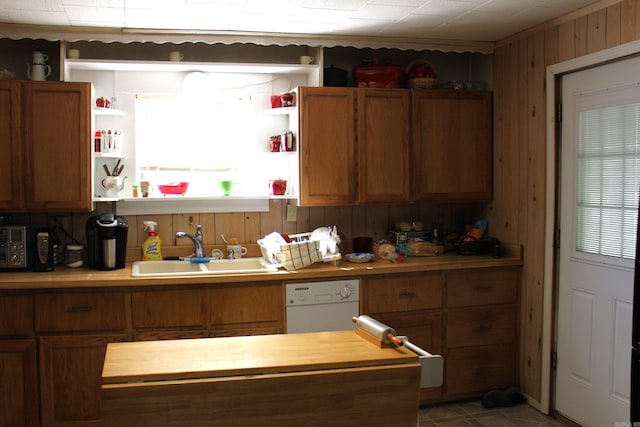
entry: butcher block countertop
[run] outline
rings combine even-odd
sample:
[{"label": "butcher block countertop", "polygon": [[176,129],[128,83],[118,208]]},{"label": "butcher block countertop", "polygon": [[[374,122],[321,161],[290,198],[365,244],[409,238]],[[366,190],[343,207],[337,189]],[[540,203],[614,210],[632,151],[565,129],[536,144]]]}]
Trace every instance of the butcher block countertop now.
[{"label": "butcher block countertop", "polygon": [[108,343],[102,378],[102,401],[103,425],[107,427],[134,426],[141,427],[176,426],[205,427],[286,426],[317,426],[336,425],[352,427],[381,426],[415,427],[418,420],[420,369],[417,356],[407,349],[381,348],[359,336],[353,331],[314,333],[118,343]]},{"label": "butcher block countertop", "polygon": [[0,272],[0,290],[30,290],[127,287],[202,284],[309,280],[327,278],[344,278],[374,275],[406,273],[426,271],[453,270],[495,267],[521,266],[523,262],[522,247],[515,245],[503,245],[503,257],[495,258],[490,255],[466,256],[450,253],[434,257],[413,257],[396,264],[378,259],[368,263],[351,263],[343,259],[336,264],[332,262],[318,263],[296,271],[287,271],[283,269],[273,272],[254,274],[242,274],[166,277],[131,277],[132,263],[128,263],[125,268],[111,271],[99,271],[86,268],[69,268],[57,265],[55,271],[42,273],[28,271],[10,272],[6,271]]},{"label": "butcher block countertop", "polygon": [[382,349],[357,335],[354,331],[309,333],[173,340],[108,343],[103,372],[103,384],[113,384],[130,382],[174,380],[298,372],[306,371],[414,363],[418,362],[418,355],[403,347]]}]

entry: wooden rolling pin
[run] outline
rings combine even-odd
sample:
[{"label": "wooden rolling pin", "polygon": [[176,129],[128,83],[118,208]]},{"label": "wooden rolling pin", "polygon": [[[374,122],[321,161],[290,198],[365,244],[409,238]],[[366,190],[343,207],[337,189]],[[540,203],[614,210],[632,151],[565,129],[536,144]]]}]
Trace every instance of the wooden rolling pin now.
[{"label": "wooden rolling pin", "polygon": [[361,316],[351,318],[356,325],[356,333],[372,342],[378,344],[382,347],[387,346],[394,346],[398,347],[403,345],[404,341],[397,337],[396,331],[392,328],[366,315],[359,315]]}]

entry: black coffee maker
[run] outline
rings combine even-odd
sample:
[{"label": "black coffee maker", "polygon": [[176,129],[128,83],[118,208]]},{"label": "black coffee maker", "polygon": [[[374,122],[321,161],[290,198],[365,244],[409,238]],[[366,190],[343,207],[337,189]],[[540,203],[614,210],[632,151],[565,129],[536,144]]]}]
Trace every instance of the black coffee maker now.
[{"label": "black coffee maker", "polygon": [[126,253],[128,226],[126,218],[109,213],[91,217],[86,221],[86,233],[88,252],[88,260],[89,268],[100,270],[111,270],[124,268],[126,261]]}]

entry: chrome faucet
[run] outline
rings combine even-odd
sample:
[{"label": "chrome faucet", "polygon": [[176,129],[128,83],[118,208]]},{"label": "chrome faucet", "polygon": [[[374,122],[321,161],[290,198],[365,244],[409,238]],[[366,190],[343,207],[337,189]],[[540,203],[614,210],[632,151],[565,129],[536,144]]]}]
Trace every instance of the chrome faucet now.
[{"label": "chrome faucet", "polygon": [[197,225],[196,233],[195,236],[191,234],[184,232],[180,231],[176,233],[176,238],[184,238],[184,237],[188,238],[193,242],[195,250],[195,257],[204,257],[204,251],[202,243],[202,239],[203,235],[202,232],[201,225]]}]

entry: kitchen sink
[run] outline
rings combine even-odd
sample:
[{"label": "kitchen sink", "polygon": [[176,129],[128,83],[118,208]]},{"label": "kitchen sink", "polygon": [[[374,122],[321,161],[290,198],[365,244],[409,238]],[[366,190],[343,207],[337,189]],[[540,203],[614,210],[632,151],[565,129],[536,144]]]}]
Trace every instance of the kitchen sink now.
[{"label": "kitchen sink", "polygon": [[188,260],[172,261],[138,261],[133,263],[131,276],[135,277],[146,276],[162,277],[214,275],[259,273],[276,271],[278,267],[267,264],[261,257],[248,257],[248,258],[216,260],[212,260],[207,263],[192,263]]}]

